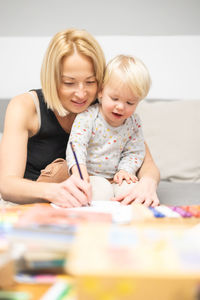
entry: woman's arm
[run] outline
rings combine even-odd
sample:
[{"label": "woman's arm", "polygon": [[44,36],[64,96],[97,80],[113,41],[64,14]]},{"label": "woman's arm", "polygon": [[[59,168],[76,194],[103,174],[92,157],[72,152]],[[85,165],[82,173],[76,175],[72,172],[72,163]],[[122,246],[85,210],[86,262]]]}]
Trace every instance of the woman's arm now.
[{"label": "woman's arm", "polygon": [[88,203],[91,199],[91,188],[89,184],[73,176],[63,182],[58,184],[54,183],[36,182],[29,180],[23,178],[26,165],[28,136],[29,137],[33,135],[38,131],[38,122],[36,110],[31,96],[27,94],[23,94],[12,99],[8,106],[5,119],[4,131],[0,147],[0,192],[4,200],[6,200],[21,204],[26,203],[30,203],[44,201],[49,201],[65,207],[78,206]]},{"label": "woman's arm", "polygon": [[155,181],[156,186],[157,186],[160,180],[160,174],[159,170],[155,164],[155,162],[154,162],[148,146],[145,142],[145,149],[146,151],[143,163],[137,174],[139,180],[140,180],[144,177],[148,177]]},{"label": "woman's arm", "polygon": [[129,204],[133,202],[140,203],[141,203],[147,206],[151,206],[149,205],[155,206],[159,205],[159,201],[157,196],[156,191],[160,178],[160,173],[156,165],[155,164],[151,155],[148,147],[146,143],[145,142],[146,152],[144,160],[144,161],[137,175],[140,181],[135,184],[130,191],[125,194],[115,198],[113,200],[119,201],[123,203],[124,204]]}]

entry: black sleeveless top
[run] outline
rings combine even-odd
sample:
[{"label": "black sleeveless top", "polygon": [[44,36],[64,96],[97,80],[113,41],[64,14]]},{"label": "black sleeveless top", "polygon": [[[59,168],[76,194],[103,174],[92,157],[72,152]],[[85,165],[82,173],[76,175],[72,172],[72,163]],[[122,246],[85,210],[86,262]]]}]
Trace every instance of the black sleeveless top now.
[{"label": "black sleeveless top", "polygon": [[27,154],[27,160],[24,178],[35,180],[39,177],[40,171],[57,158],[65,158],[66,154],[66,148],[69,137],[69,133],[66,133],[59,123],[54,113],[51,109],[48,109],[46,103],[45,103],[43,94],[41,89],[35,91],[37,94],[39,100],[39,104],[41,117],[41,125],[38,133],[32,137],[28,139]]}]

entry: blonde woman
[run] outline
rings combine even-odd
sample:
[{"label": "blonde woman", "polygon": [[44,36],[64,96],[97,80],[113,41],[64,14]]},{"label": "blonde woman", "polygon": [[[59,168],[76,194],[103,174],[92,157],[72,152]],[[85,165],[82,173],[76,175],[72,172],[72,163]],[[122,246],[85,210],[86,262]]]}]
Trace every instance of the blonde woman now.
[{"label": "blonde woman", "polygon": [[[83,112],[94,102],[102,84],[105,65],[104,55],[98,42],[85,30],[69,29],[56,34],[51,41],[47,49],[43,62],[41,72],[41,80],[42,90],[33,90],[17,96],[10,101],[6,112],[4,130],[0,150],[0,192],[4,200],[20,204],[47,201],[65,207],[81,206],[91,202],[91,184],[73,175],[59,183],[37,181],[41,171],[56,158],[65,158],[66,147],[72,124],[77,114]],[[131,201],[149,202],[157,198],[156,189],[159,178],[159,174],[146,145],[146,152],[143,165],[138,175],[140,180],[136,189],[129,194]],[[127,198],[128,194],[123,196]]]}]

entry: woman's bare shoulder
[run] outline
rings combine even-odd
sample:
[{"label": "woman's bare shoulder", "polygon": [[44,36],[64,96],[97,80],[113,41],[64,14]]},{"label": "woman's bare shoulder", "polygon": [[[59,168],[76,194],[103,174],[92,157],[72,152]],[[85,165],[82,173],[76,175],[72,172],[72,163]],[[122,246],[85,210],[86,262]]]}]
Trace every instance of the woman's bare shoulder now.
[{"label": "woman's bare shoulder", "polygon": [[30,93],[27,92],[16,96],[11,99],[8,105],[9,108],[17,109],[18,108],[25,109],[25,111],[28,107],[29,109],[34,111],[35,109],[35,105],[32,96],[31,97]]},{"label": "woman's bare shoulder", "polygon": [[35,104],[32,97],[29,93],[23,93],[12,98],[9,103],[7,108],[5,121],[6,120],[9,122],[12,118],[13,122],[17,116],[17,122],[24,123],[26,123],[25,127],[31,132],[33,132],[37,131],[38,122],[37,118],[37,114]]}]

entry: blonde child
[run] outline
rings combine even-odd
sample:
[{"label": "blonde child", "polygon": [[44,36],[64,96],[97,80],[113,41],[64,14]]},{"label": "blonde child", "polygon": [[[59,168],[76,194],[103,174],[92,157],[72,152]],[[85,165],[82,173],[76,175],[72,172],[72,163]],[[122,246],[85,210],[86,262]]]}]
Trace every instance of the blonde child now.
[{"label": "blonde child", "polygon": [[[98,94],[99,103],[91,106],[85,111],[79,114],[74,121],[69,140],[73,145],[76,152],[84,179],[91,182],[93,194],[92,200],[108,200],[130,189],[138,180],[136,176],[137,171],[141,167],[145,154],[145,146],[139,117],[135,112],[138,104],[149,92],[151,81],[149,73],[146,67],[140,59],[131,56],[119,55],[109,62],[106,69],[102,87]],[[68,143],[66,155],[67,163],[70,173],[79,175],[73,155]]]}]

